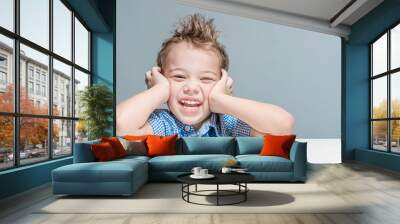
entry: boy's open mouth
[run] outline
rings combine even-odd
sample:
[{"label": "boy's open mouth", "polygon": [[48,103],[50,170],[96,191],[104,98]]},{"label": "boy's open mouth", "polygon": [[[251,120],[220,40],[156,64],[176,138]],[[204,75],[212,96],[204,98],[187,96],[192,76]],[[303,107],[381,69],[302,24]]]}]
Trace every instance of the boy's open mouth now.
[{"label": "boy's open mouth", "polygon": [[179,103],[185,110],[186,111],[190,112],[194,112],[198,110],[198,109],[202,104],[202,102],[198,100],[194,99],[182,99],[178,101]]}]

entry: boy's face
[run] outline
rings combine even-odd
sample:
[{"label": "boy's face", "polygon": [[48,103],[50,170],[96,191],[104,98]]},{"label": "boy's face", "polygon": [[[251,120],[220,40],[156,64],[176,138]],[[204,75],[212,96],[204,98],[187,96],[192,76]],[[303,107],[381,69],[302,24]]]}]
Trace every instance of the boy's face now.
[{"label": "boy's face", "polygon": [[213,87],[220,78],[221,74],[221,70],[218,56],[216,52],[195,47],[191,44],[186,42],[181,42],[172,46],[165,61],[165,65],[163,69],[163,73],[167,78],[170,84],[170,95],[168,101],[168,105],[170,110],[182,123],[199,128],[204,120],[208,118],[211,112],[208,102],[209,94]]}]

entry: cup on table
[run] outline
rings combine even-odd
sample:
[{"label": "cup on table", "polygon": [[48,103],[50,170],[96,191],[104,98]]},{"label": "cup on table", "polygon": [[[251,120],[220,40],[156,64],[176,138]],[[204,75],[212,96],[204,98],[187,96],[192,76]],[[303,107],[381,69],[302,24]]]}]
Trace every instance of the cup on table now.
[{"label": "cup on table", "polygon": [[229,173],[233,170],[231,168],[227,167],[222,167],[222,168],[221,172],[224,173]]},{"label": "cup on table", "polygon": [[202,169],[202,167],[196,167],[192,168],[191,172],[195,175],[198,176],[202,174],[200,173]]},{"label": "cup on table", "polygon": [[200,172],[200,176],[207,176],[208,174],[208,169],[201,169]]}]

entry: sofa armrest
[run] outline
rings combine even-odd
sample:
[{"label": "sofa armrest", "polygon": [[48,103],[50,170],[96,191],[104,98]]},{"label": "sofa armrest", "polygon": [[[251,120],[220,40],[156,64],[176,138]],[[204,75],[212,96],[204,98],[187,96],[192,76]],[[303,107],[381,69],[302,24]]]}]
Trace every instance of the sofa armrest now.
[{"label": "sofa armrest", "polygon": [[303,142],[299,142],[295,141],[292,146],[290,152],[290,159],[293,163],[294,169],[293,173],[293,177],[295,181],[305,181],[306,179],[307,165],[307,143]]},{"label": "sofa armrest", "polygon": [[91,150],[91,145],[94,144],[100,143],[100,141],[99,140],[95,140],[93,141],[89,141],[85,142],[77,143],[74,144],[73,163],[78,163],[95,162],[96,160]]}]

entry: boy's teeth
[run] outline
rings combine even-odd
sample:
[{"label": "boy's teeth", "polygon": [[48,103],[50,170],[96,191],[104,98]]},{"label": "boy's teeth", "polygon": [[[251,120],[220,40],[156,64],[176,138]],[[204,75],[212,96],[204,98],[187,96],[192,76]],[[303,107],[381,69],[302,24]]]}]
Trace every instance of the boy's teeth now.
[{"label": "boy's teeth", "polygon": [[185,100],[181,101],[183,104],[192,105],[197,105],[200,103],[197,101],[188,101]]}]

